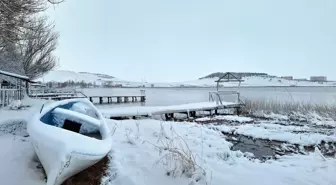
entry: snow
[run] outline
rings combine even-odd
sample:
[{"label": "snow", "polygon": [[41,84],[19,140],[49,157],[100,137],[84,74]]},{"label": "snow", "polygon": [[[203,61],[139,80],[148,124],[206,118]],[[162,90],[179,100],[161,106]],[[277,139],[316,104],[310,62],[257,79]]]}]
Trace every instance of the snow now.
[{"label": "snow", "polygon": [[13,101],[7,106],[9,109],[16,110],[20,108],[21,106],[22,108],[22,104],[21,100],[15,100]]},{"label": "snow", "polygon": [[[187,122],[177,123],[146,119],[144,120],[130,120],[122,121],[106,120],[111,129],[117,128],[112,137],[113,149],[109,154],[110,162],[107,176],[103,180],[104,185],[116,184],[121,185],[183,185],[187,184],[200,185],[208,184],[217,185],[227,184],[234,185],[261,185],[265,184],[282,185],[307,185],[311,184],[326,185],[336,184],[336,158],[322,158],[318,152],[307,155],[299,155],[283,156],[276,160],[272,160],[262,163],[256,159],[251,159],[251,154],[230,150],[232,144],[224,139],[223,135],[212,127],[225,129],[225,125],[215,126],[202,125]],[[1,147],[0,154],[0,178],[3,184],[18,185],[39,185],[45,184],[42,173],[37,167],[34,157],[34,150],[21,127],[16,127],[10,132],[0,133],[0,143]],[[167,171],[182,161],[176,160],[169,164],[163,164],[162,160],[168,151],[162,150],[166,143],[173,143],[177,150],[185,149],[195,156],[196,168],[193,174],[182,174],[175,177],[167,176]],[[280,136],[281,131],[287,137],[302,137],[302,140],[309,140],[303,135],[291,136],[289,131],[300,129],[295,126],[285,126],[262,123],[227,127],[246,133],[250,132],[257,136],[263,136],[272,137],[276,135]],[[33,113],[40,110],[42,104],[47,102],[36,102],[24,100],[23,103],[32,105],[25,110],[6,110],[0,109],[0,127],[18,120],[25,121],[30,119]],[[311,134],[311,139],[321,139]],[[309,127],[305,127],[300,130],[309,130]],[[80,107],[75,109],[81,111]]]},{"label": "snow", "polygon": [[58,116],[64,116],[62,120],[63,124],[65,119],[69,119],[73,121],[77,121],[83,123],[84,123],[83,125],[87,126],[89,125],[84,125],[87,124],[91,125],[89,126],[100,127],[101,124],[99,120],[87,115],[75,112],[75,111],[68,110],[60,108],[56,108],[52,113]]},{"label": "snow", "polygon": [[127,107],[109,108],[101,109],[102,114],[107,118],[113,117],[132,116],[149,116],[157,114],[173,113],[184,112],[213,109],[213,108],[227,106],[234,105],[237,103],[227,102],[222,102],[222,105],[217,105],[216,102],[201,102],[197,103],[191,103],[178,105],[166,106],[141,106]]},{"label": "snow", "polygon": [[234,133],[252,137],[257,138],[265,139],[282,141],[294,144],[305,145],[313,145],[321,143],[321,141],[330,142],[336,142],[336,136],[330,135],[330,136],[318,133],[293,133],[293,131],[307,131],[310,129],[306,127],[286,126],[279,125],[273,124],[247,124],[245,125],[241,125],[232,127],[224,125],[219,125],[215,126],[211,125],[210,128],[214,128],[214,129],[228,133]]},{"label": "snow", "polygon": [[103,80],[108,81],[113,80],[111,79],[116,80],[116,79],[110,76],[104,76],[96,74],[90,73],[79,73],[71,71],[61,70],[57,70],[59,71],[51,71],[42,77],[36,80],[36,81],[49,82],[66,82],[68,81],[81,82],[83,81],[87,83],[92,83],[96,82],[98,83]]},{"label": "snow", "polygon": [[197,122],[208,122],[225,121],[231,122],[244,123],[253,122],[254,120],[252,118],[240,116],[228,115],[218,115],[213,117],[208,117],[198,118],[194,120]]},{"label": "snow", "polygon": [[19,110],[11,110],[11,108],[10,107],[0,108],[0,125],[3,124],[9,123],[15,120],[29,120],[38,110],[39,112],[43,104],[48,104],[52,102],[52,101],[43,100],[27,98],[27,97],[23,100],[21,100],[21,105],[24,106],[28,106],[23,108],[22,108]]},{"label": "snow", "polygon": [[257,117],[260,117],[274,120],[285,121],[289,121],[290,118],[286,115],[278,114],[272,113],[274,112],[266,113],[263,111],[256,111],[252,113],[254,114],[253,115]]},{"label": "snow", "polygon": [[[247,184],[254,185],[266,184],[285,185],[304,185],[311,184],[328,185],[336,183],[334,176],[336,169],[336,159],[323,159],[318,155],[314,153],[306,156],[297,155],[281,157],[278,161],[271,160],[266,163],[261,163],[256,160],[251,161],[246,158],[243,153],[232,151],[228,148],[232,145],[225,141],[220,134],[204,127],[193,123],[181,124],[170,122],[162,122],[151,120],[126,120],[117,123],[117,130],[113,137],[114,148],[110,156],[113,162],[110,168],[110,174],[115,174],[108,185],[116,184],[125,185],[151,185],[160,184],[164,185],[177,184],[175,185],[189,184],[191,179],[184,176],[173,178],[166,175],[165,170],[158,162],[162,156],[151,143],[161,145],[159,141],[167,136],[171,138],[171,126],[186,141],[193,154],[198,156],[198,164],[207,172],[207,176],[201,182],[193,184],[205,184],[204,181],[216,185],[226,184],[239,185]],[[134,143],[130,143],[125,135],[125,130],[131,130],[131,137]],[[162,133],[160,126],[162,124],[165,131]],[[138,123],[139,129],[137,127]]]},{"label": "snow", "polygon": [[327,120],[323,121],[315,121],[314,124],[320,126],[325,126],[336,127],[336,122],[332,120]]},{"label": "snow", "polygon": [[36,168],[37,164],[34,159],[35,153],[28,139],[18,136],[9,135],[0,136],[0,144],[1,148],[0,153],[0,163],[1,165],[0,170],[0,174],[1,184],[8,185],[45,185],[42,173]]}]

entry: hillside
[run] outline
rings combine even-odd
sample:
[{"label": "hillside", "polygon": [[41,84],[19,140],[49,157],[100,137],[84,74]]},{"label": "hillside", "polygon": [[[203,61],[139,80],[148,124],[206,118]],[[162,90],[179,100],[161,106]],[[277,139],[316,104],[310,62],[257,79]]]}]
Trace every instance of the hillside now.
[{"label": "hillside", "polygon": [[115,79],[114,77],[109,75],[92,73],[86,72],[81,72],[77,73],[77,72],[61,70],[56,70],[58,71],[51,71],[42,77],[36,80],[36,81],[45,82],[66,82],[68,81],[81,82],[83,81],[87,83],[91,83],[99,81],[106,81],[110,80]]},{"label": "hillside", "polygon": [[[52,71],[47,74],[43,77],[36,80],[44,83],[51,82],[66,82],[70,81],[79,82],[94,83],[97,85],[101,85],[105,82],[110,83],[114,85],[120,85],[123,87],[188,87],[216,87],[216,80],[225,73],[213,73],[209,75],[196,80],[180,82],[162,83],[139,82],[129,81],[122,80],[109,75],[85,72],[79,72],[67,71],[60,70],[56,71]],[[288,80],[273,76],[271,76],[265,73],[234,73],[241,77],[242,81],[241,86],[249,87],[264,86],[336,86],[336,82],[326,82],[321,84],[317,82],[303,81],[292,80]],[[224,87],[236,87],[238,84],[238,82],[228,82],[220,84]]]}]

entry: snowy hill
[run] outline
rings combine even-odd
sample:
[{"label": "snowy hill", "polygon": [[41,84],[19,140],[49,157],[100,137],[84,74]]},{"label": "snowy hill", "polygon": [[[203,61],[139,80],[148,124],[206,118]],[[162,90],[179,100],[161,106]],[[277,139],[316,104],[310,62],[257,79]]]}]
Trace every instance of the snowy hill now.
[{"label": "snowy hill", "polygon": [[[119,84],[125,87],[163,87],[216,87],[216,83],[215,81],[219,78],[215,75],[208,75],[208,77],[204,77],[196,80],[181,82],[161,83],[139,82],[135,82],[122,80],[109,75],[84,72],[79,73],[71,71],[57,70],[59,71],[52,71],[47,74],[41,78],[36,81],[47,82],[65,82],[70,81],[91,83],[102,84],[102,82],[110,82],[114,84]],[[265,75],[258,75],[253,76],[254,73],[248,73],[248,75],[242,75],[242,81],[241,86],[251,87],[262,86],[336,86],[336,82],[326,82],[322,83],[306,81],[288,80],[277,77]],[[221,85],[227,87],[236,87],[238,84],[238,82],[228,82]]]},{"label": "snowy hill", "polygon": [[98,81],[106,81],[114,79],[114,77],[112,76],[102,74],[98,74],[85,72],[79,72],[79,73],[71,71],[59,70],[57,71],[51,71],[42,77],[36,80],[36,81],[47,82],[65,82],[70,81],[79,82],[83,81],[87,83],[92,83]]}]

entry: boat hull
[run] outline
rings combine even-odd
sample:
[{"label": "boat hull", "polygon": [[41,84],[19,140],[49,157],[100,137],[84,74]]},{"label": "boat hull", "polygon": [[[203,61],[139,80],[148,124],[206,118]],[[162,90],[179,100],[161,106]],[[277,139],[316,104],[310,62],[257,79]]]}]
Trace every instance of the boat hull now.
[{"label": "boat hull", "polygon": [[65,180],[83,170],[95,164],[107,155],[107,154],[111,149],[113,143],[105,122],[101,122],[100,130],[103,134],[102,140],[90,137],[54,126],[46,124],[41,121],[41,117],[52,109],[48,109],[37,116],[28,123],[27,129],[30,136],[30,139],[38,157],[47,175],[47,185],[61,185]]}]

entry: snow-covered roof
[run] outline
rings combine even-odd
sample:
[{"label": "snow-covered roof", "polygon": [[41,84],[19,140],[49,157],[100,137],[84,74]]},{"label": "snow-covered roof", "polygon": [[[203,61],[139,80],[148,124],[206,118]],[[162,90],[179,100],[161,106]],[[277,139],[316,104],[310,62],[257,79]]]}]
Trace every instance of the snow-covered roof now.
[{"label": "snow-covered roof", "polygon": [[1,70],[0,69],[0,74],[7,76],[8,76],[24,80],[29,80],[29,77],[27,76],[17,74],[8,72]]}]

